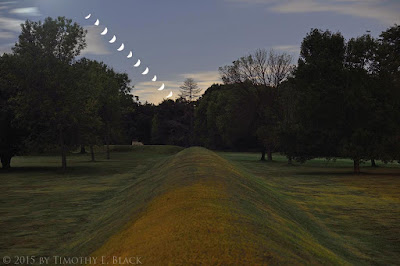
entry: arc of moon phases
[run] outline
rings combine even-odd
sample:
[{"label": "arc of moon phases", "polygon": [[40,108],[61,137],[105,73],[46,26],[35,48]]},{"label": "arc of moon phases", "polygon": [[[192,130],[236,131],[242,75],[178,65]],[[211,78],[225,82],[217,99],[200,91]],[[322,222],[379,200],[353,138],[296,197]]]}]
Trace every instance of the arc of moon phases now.
[{"label": "arc of moon phases", "polygon": [[139,67],[141,63],[141,61],[139,58],[137,62],[134,66],[135,67]]},{"label": "arc of moon phases", "polygon": [[86,20],[90,18],[91,16],[91,14],[87,15],[85,18]]},{"label": "arc of moon phases", "polygon": [[142,74],[143,75],[147,75],[149,73],[149,69],[147,66],[145,70]]},{"label": "arc of moon phases", "polygon": [[98,18],[95,23],[94,24],[94,25],[99,26],[100,22]]},{"label": "arc of moon phases", "polygon": [[157,77],[156,74],[152,80],[153,82],[157,81]]},{"label": "arc of moon phases", "polygon": [[119,51],[123,51],[124,49],[124,43],[122,43],[120,47],[121,48],[116,49]]},{"label": "arc of moon phases", "polygon": [[162,85],[158,90],[160,91],[164,90],[165,86],[164,82]]},{"label": "arc of moon phases", "polygon": [[114,34],[113,38],[108,42],[110,43],[114,43],[116,41],[116,37]]},{"label": "arc of moon phases", "polygon": [[108,33],[108,29],[106,26],[104,30],[101,34],[102,35],[106,35]]},{"label": "arc of moon phases", "polygon": [[127,57],[127,58],[131,58],[133,55],[131,50],[129,54]]},{"label": "arc of moon phases", "polygon": [[173,93],[172,90],[166,98],[171,98],[173,95]]}]

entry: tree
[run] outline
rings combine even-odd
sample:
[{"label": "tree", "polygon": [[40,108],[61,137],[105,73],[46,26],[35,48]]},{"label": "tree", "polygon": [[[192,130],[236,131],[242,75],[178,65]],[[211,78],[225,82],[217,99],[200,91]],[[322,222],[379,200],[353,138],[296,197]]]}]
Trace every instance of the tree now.
[{"label": "tree", "polygon": [[299,92],[300,105],[298,109],[299,117],[301,150],[298,150],[297,159],[305,160],[315,157],[347,157],[352,159],[354,163],[354,174],[360,174],[360,163],[365,160],[378,159],[388,161],[392,155],[387,147],[396,142],[393,134],[398,127],[395,117],[396,111],[396,98],[393,90],[384,77],[386,72],[379,70],[383,64],[378,61],[380,50],[378,42],[368,35],[350,39],[347,44],[340,33],[325,32],[315,29],[308,34],[302,44],[299,65],[295,73],[295,85]]},{"label": "tree", "polygon": [[187,78],[182,86],[180,86],[180,92],[179,96],[182,98],[186,99],[187,101],[191,102],[199,98],[200,97],[201,89],[199,88],[197,83],[191,78]]},{"label": "tree", "polygon": [[12,108],[11,103],[11,99],[15,96],[19,89],[19,72],[18,61],[16,57],[8,54],[5,54],[0,57],[0,129],[0,159],[2,166],[2,168],[7,169],[11,167],[11,159],[22,149],[22,140],[25,134],[24,130],[16,122],[15,117],[15,113]]},{"label": "tree", "polygon": [[79,92],[74,84],[75,77],[72,67],[73,60],[85,46],[84,38],[86,33],[79,25],[64,17],[60,17],[56,19],[46,18],[43,24],[39,22],[26,21],[22,26],[22,30],[18,42],[13,49],[14,53],[21,59],[24,81],[19,92],[14,98],[16,116],[18,120],[30,132],[27,140],[31,146],[59,146],[61,151],[62,168],[66,170],[66,155],[68,148],[74,145],[76,140],[76,135],[73,129],[77,127],[77,122],[82,104]]},{"label": "tree", "polygon": [[180,98],[183,99],[183,103],[186,103],[188,106],[188,117],[190,122],[189,127],[189,141],[188,145],[190,146],[192,144],[194,136],[193,132],[194,122],[194,117],[195,103],[192,103],[200,97],[201,90],[198,86],[196,82],[191,78],[187,78],[182,86],[180,86]]},{"label": "tree", "polygon": [[242,57],[230,65],[219,68],[221,77],[225,84],[242,84],[242,88],[246,90],[249,84],[257,90],[256,117],[257,125],[255,132],[259,140],[262,150],[261,160],[265,160],[265,153],[268,153],[268,160],[272,162],[272,151],[276,148],[278,139],[277,132],[278,122],[280,117],[277,87],[285,80],[287,79],[293,68],[292,63],[292,57],[285,53],[278,54],[272,50],[268,52],[266,49],[259,49],[253,54]]}]

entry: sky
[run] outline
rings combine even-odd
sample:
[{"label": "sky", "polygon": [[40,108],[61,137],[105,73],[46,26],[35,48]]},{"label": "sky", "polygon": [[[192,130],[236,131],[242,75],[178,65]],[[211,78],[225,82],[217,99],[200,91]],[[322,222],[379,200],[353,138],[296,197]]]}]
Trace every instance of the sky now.
[{"label": "sky", "polygon": [[[372,36],[378,37],[380,33],[396,23],[400,25],[400,0],[201,0],[114,0],[0,0],[0,54],[11,52],[11,48],[17,42],[21,24],[27,19],[37,21],[49,17],[66,16],[87,29],[87,48],[82,52],[82,56],[103,62],[118,71],[128,73],[134,87],[132,94],[139,96],[141,102],[159,103],[172,91],[175,99],[179,93],[179,88],[186,78],[193,78],[204,91],[214,83],[221,83],[218,68],[231,62],[260,48],[270,49],[291,54],[297,61],[302,40],[312,28],[341,32],[346,39],[362,35],[370,30]],[[114,34],[118,40],[111,45],[109,41]],[[142,63],[138,68],[132,67],[139,58]],[[109,32],[104,37],[100,34],[106,26]],[[117,51],[122,42],[125,46],[125,50],[121,52]],[[147,66],[150,70],[148,75],[141,75]],[[134,53],[131,59],[126,58],[130,50]],[[166,88],[162,91],[157,90],[164,83]],[[155,82],[151,81],[155,74],[159,79]],[[99,26],[94,25],[97,18],[100,22]],[[88,14],[92,14],[88,20],[84,19]]]}]

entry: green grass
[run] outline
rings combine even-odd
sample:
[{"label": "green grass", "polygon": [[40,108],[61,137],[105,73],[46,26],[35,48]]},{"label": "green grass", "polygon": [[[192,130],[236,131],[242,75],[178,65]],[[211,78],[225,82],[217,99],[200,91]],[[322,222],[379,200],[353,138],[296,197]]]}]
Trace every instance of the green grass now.
[{"label": "green grass", "polygon": [[[380,265],[397,264],[400,250],[400,167],[395,164],[374,168],[363,166],[361,176],[352,175],[352,161],[343,159],[327,162],[321,159],[313,160],[302,165],[288,166],[284,157],[275,155],[275,162],[268,163],[259,161],[259,154],[249,153],[216,153],[200,148],[182,149],[178,147],[164,146],[114,146],[111,161],[89,162],[89,155],[72,155],[69,159],[69,171],[64,174],[59,171],[60,158],[51,156],[16,157],[13,161],[14,169],[10,172],[0,172],[2,191],[0,195],[0,257],[17,255],[52,256],[56,255],[75,256],[141,256],[145,265],[164,264],[184,265],[197,263],[233,265],[244,264],[321,264],[325,265],[350,264]],[[106,157],[102,148],[97,158]]]},{"label": "green grass", "polygon": [[[101,150],[96,154],[98,161],[89,163],[90,155],[72,155],[68,157],[68,169],[65,174],[60,171],[60,157],[51,156],[15,157],[12,162],[13,169],[8,172],[0,171],[0,176],[2,183],[0,197],[0,256],[42,256],[65,255],[75,256],[88,254],[97,248],[100,243],[109,237],[125,223],[130,219],[137,209],[142,207],[148,195],[144,195],[146,189],[137,194],[134,202],[126,200],[137,190],[128,188],[133,187],[140,188],[141,176],[173,154],[183,149],[171,146],[132,147],[124,148],[117,146],[111,150],[134,149],[129,152],[113,152],[110,160],[105,160],[105,155]],[[151,189],[153,184],[149,184],[147,188]]]},{"label": "green grass", "polygon": [[[356,264],[378,264],[382,265],[397,264],[400,252],[400,192],[400,168],[398,164],[390,164],[386,165],[380,162],[380,168],[371,168],[366,163],[362,169],[362,174],[358,176],[352,174],[352,160],[340,159],[336,161],[328,161],[321,159],[313,160],[306,163],[288,167],[285,157],[275,155],[274,162],[268,163],[257,161],[259,155],[248,153],[218,153],[223,157],[234,163],[238,167],[250,173],[262,183],[281,194],[291,205],[296,206],[303,211],[313,220],[332,235],[337,237],[340,242],[335,241],[338,247],[342,246],[344,250],[336,252],[349,262]],[[326,240],[317,238],[322,243]]]}]

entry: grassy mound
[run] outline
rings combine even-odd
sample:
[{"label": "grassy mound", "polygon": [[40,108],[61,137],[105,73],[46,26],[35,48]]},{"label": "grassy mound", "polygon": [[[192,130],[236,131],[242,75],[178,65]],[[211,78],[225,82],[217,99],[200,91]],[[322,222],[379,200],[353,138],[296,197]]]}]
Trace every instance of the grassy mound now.
[{"label": "grassy mound", "polygon": [[243,172],[211,151],[201,148],[189,148],[159,164],[140,179],[142,180],[129,188],[130,199],[126,199],[127,203],[124,209],[134,208],[137,215],[116,234],[91,255],[105,258],[111,264],[113,256],[122,257],[130,257],[139,256],[144,264],[191,264],[195,263],[210,264],[294,264],[344,264],[353,262],[351,251],[343,239],[332,233],[312,217],[288,201],[286,197],[265,184],[261,179]]}]

